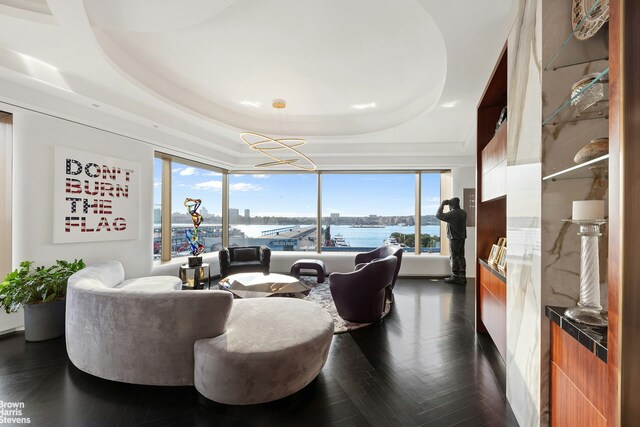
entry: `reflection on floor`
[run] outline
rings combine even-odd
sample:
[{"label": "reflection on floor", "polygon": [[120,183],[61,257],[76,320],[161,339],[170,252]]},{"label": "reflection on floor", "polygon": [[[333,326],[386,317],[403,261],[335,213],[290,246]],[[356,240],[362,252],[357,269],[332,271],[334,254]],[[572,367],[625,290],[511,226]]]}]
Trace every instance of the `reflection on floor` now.
[{"label": "reflection on floor", "polygon": [[450,426],[454,425],[483,426],[518,425],[504,396],[504,364],[492,343],[485,338],[477,338],[473,329],[473,283],[459,287],[427,279],[399,279],[395,289],[396,302],[390,313],[381,323],[349,333],[335,336],[327,364],[317,379],[305,389],[292,396],[269,404],[240,407],[231,407],[205,402],[192,387],[153,387],[122,384],[99,379],[77,370],[67,359],[64,338],[40,343],[25,343],[22,333],[0,338],[0,400],[7,402],[24,402],[23,417],[30,417],[32,425],[83,426],[150,425],[209,425],[266,426],[301,425],[314,426],[337,425],[377,426],[414,425]]}]

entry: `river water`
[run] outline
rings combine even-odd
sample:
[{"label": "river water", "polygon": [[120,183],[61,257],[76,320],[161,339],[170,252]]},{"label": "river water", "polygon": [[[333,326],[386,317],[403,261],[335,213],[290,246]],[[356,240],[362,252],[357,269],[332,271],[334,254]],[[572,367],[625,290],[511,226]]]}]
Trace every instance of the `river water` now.
[{"label": "river water", "polygon": [[[415,234],[415,226],[387,226],[379,228],[353,228],[347,225],[331,225],[331,236],[334,237],[339,233],[351,247],[376,247],[382,245],[389,237],[391,233],[396,232],[407,234]],[[261,232],[268,230],[287,227],[287,225],[233,225],[233,228],[239,229],[248,237],[261,237]],[[420,233],[440,236],[440,227],[437,225],[423,225]]]}]

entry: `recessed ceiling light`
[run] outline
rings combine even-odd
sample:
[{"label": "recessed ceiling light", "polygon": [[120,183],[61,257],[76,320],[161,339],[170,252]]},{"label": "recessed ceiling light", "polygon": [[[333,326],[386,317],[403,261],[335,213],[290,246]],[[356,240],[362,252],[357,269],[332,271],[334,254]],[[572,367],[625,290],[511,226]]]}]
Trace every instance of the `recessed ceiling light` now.
[{"label": "recessed ceiling light", "polygon": [[246,106],[250,106],[255,108],[259,108],[261,107],[261,103],[260,102],[245,100],[241,101],[239,101],[240,104]]},{"label": "recessed ceiling light", "polygon": [[355,104],[350,107],[354,109],[361,110],[375,108],[376,108],[376,103],[374,102],[370,102],[372,103],[360,104]]},{"label": "recessed ceiling light", "polygon": [[455,100],[457,101],[452,101],[441,104],[441,107],[444,108],[453,108],[457,105],[459,101]]}]

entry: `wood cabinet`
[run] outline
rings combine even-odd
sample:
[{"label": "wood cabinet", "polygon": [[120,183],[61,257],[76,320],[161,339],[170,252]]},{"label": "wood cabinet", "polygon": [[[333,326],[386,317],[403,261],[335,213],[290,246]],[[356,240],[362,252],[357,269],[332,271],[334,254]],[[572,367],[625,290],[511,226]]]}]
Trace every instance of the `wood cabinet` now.
[{"label": "wood cabinet", "polygon": [[551,385],[551,426],[563,427],[568,426],[590,426],[599,427],[608,425],[606,418],[608,409],[608,378],[607,365],[594,354],[581,345],[576,339],[560,328],[557,324],[551,322],[551,359],[550,363]]},{"label": "wood cabinet", "polygon": [[477,181],[476,198],[476,280],[476,331],[480,333],[488,333],[504,359],[506,355],[506,303],[507,287],[506,278],[485,263],[481,259],[489,256],[493,244],[497,243],[498,239],[506,236],[506,157],[508,121],[503,123],[496,132],[496,125],[502,110],[507,105],[507,51],[506,46],[500,56],[477,109],[477,156],[476,177]]},{"label": "wood cabinet", "polygon": [[505,124],[499,128],[494,136],[482,151],[481,156],[482,189],[481,200],[483,202],[506,196],[506,186],[507,160],[506,156],[507,138],[507,125]]},{"label": "wood cabinet", "polygon": [[480,313],[480,317],[484,326],[491,337],[503,358],[506,359],[506,279],[489,267],[481,264],[479,282],[480,280],[480,304],[479,309]]}]

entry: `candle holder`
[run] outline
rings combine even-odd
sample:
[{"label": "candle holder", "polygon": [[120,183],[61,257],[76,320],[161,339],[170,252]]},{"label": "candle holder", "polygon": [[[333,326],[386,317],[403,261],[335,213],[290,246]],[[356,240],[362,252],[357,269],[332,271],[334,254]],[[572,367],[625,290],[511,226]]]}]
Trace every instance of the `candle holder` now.
[{"label": "candle holder", "polygon": [[608,326],[607,316],[602,314],[602,307],[600,303],[599,262],[598,236],[601,236],[600,230],[600,226],[607,221],[603,219],[594,219],[592,220],[562,220],[566,222],[571,222],[579,225],[579,234],[581,238],[580,294],[580,298],[576,306],[567,309],[564,314],[570,319],[580,323],[595,326]]}]

